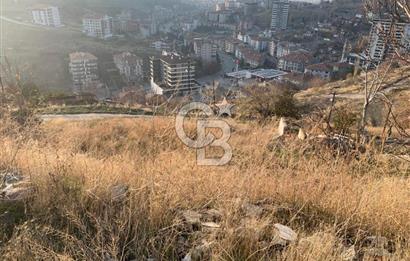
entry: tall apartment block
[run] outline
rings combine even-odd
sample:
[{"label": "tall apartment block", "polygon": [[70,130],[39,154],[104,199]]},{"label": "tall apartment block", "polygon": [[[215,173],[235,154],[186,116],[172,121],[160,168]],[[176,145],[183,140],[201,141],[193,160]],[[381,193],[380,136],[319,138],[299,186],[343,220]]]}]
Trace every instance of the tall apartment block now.
[{"label": "tall apartment block", "polygon": [[46,26],[54,27],[58,27],[62,26],[61,21],[59,10],[59,8],[54,6],[39,5],[37,6],[31,10],[33,23],[36,24]]},{"label": "tall apartment block", "polygon": [[142,79],[143,77],[143,59],[129,52],[124,52],[119,54],[115,54],[113,57],[114,62],[120,73],[123,76],[127,83],[132,83]]},{"label": "tall apartment block", "polygon": [[210,41],[207,40],[202,38],[195,38],[194,41],[194,49],[195,55],[201,59],[204,63],[211,63],[216,61],[217,55],[217,45],[216,45]]},{"label": "tall apartment block", "polygon": [[70,58],[69,69],[72,76],[73,86],[75,91],[78,92],[84,91],[88,87],[94,85],[98,82],[99,78],[98,69],[98,58],[93,55],[89,53],[80,52],[70,53]]},{"label": "tall apartment block", "polygon": [[410,23],[396,23],[392,24],[391,20],[385,19],[373,19],[369,40],[368,55],[371,60],[376,63],[383,61],[386,56],[396,51],[405,51],[409,49],[410,45]]},{"label": "tall apartment block", "polygon": [[107,39],[112,37],[113,35],[113,18],[107,15],[103,16],[94,15],[90,15],[83,18],[83,31],[87,36],[94,37],[101,39]]},{"label": "tall apartment block", "polygon": [[194,91],[198,90],[199,86],[195,79],[195,61],[190,58],[180,56],[173,53],[160,56],[161,57],[151,57],[150,61],[151,69],[151,88],[154,93],[160,95],[181,95],[190,93]]},{"label": "tall apartment block", "polygon": [[285,30],[287,29],[289,13],[289,9],[290,3],[289,5],[289,0],[273,0],[272,5],[272,12],[271,29],[272,31],[276,31]]}]

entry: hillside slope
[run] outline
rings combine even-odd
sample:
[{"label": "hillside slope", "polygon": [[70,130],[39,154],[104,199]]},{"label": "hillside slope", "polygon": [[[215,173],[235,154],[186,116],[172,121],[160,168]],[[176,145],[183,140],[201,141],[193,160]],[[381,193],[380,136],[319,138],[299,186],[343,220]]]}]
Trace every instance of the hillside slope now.
[{"label": "hillside slope", "polygon": [[[271,141],[276,125],[261,126],[230,122],[234,131],[229,142],[234,150],[234,158],[228,165],[221,167],[196,166],[195,151],[184,146],[176,136],[173,119],[148,119],[116,119],[76,122],[50,121],[23,133],[4,123],[0,128],[0,173],[28,179],[32,189],[30,195],[23,203],[0,200],[1,222],[0,255],[2,260],[145,260],[206,260],[347,260],[367,258],[380,255],[398,260],[410,260],[410,247],[406,240],[410,235],[410,165],[394,159],[369,155],[357,161],[335,156],[325,149],[306,154],[308,143],[287,139],[273,146]],[[286,225],[297,233],[297,239],[292,233],[286,234],[289,241],[278,241],[276,224]],[[188,123],[188,129],[193,130],[193,123]]]}]

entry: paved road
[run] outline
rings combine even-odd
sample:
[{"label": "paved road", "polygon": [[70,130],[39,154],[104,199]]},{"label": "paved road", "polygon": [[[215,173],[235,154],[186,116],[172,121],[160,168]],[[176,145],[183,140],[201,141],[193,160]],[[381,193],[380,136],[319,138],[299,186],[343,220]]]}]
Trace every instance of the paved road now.
[{"label": "paved road", "polygon": [[229,55],[223,52],[219,51],[218,54],[218,55],[220,58],[222,67],[222,71],[225,73],[229,73],[233,71],[236,67],[236,65],[234,59]]},{"label": "paved road", "polygon": [[[410,89],[410,86],[408,85],[407,84],[407,79],[402,79],[396,83],[382,90],[381,92],[387,95],[388,94],[394,91],[401,90]],[[349,99],[355,100],[364,99],[364,93],[357,93],[353,94],[337,94],[336,98],[340,98]],[[321,97],[325,98],[329,98],[329,99],[333,97],[334,96],[330,94],[328,95],[321,95]]]},{"label": "paved road", "polygon": [[32,24],[19,21],[14,19],[8,18],[4,16],[0,16],[0,20],[4,21],[18,25],[26,26],[30,27],[39,28],[45,28],[37,25]]},{"label": "paved road", "polygon": [[62,115],[49,114],[41,115],[40,118],[45,121],[56,120],[65,120],[76,121],[95,120],[103,119],[124,118],[153,118],[153,116],[145,115],[140,115],[118,114],[103,114],[93,113],[90,113],[86,114],[60,114]]}]

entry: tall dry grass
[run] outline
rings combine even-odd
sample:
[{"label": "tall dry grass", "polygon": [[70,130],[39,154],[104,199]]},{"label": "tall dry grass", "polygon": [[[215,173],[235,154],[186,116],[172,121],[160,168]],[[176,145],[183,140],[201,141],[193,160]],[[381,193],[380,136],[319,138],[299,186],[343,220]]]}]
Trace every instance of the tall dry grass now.
[{"label": "tall dry grass", "polygon": [[[175,135],[173,120],[155,118],[151,119],[125,119],[82,122],[54,121],[43,123],[35,136],[28,137],[4,134],[1,138],[0,169],[17,170],[32,180],[36,189],[34,197],[22,207],[8,210],[23,216],[12,224],[12,233],[1,242],[1,255],[3,260],[141,260],[152,257],[158,260],[180,260],[190,247],[201,242],[201,235],[184,231],[179,218],[181,211],[216,209],[222,213],[221,229],[211,239],[211,260],[341,260],[344,248],[350,245],[360,249],[364,237],[370,235],[382,235],[394,242],[395,250],[392,257],[397,260],[410,259],[408,240],[410,233],[410,181],[408,177],[410,166],[370,155],[358,161],[332,157],[327,151],[316,151],[314,155],[304,155],[299,152],[305,144],[297,141],[289,142],[286,148],[273,152],[268,149],[274,129],[273,125],[260,126],[251,124],[232,123],[234,131],[230,142],[234,150],[234,158],[229,165],[221,167],[204,167],[196,165],[195,152],[182,144]],[[274,251],[260,239],[271,237],[274,222],[288,225],[298,232],[300,241],[281,252]],[[264,206],[265,212],[261,218],[245,219],[241,206],[246,202]],[[130,185],[130,194],[126,200],[117,202],[110,199],[111,188],[119,184]],[[187,238],[189,246],[181,246],[181,237]]]}]

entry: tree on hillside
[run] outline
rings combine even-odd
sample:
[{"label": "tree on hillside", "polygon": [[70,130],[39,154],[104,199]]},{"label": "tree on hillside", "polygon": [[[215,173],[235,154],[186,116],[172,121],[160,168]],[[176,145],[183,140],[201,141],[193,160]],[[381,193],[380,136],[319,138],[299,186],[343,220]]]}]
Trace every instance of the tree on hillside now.
[{"label": "tree on hillside", "polygon": [[262,122],[274,116],[297,118],[299,117],[299,110],[293,97],[293,93],[285,86],[259,86],[247,86],[242,92],[243,97],[238,102],[239,112],[243,118],[257,119]]},{"label": "tree on hillside", "polygon": [[[386,49],[386,60],[382,63],[373,60],[369,57],[367,61],[361,68],[363,72],[364,76],[363,88],[364,96],[361,119],[359,127],[359,133],[363,136],[366,126],[369,106],[377,100],[384,102],[390,110],[386,119],[388,123],[390,115],[394,119],[393,109],[393,104],[383,91],[390,86],[386,83],[395,63],[399,59],[410,64],[409,53],[410,42],[403,34],[399,42],[396,34],[398,23],[410,22],[410,2],[407,0],[364,0],[364,5],[367,12],[372,14],[377,17],[387,19],[391,21],[391,26],[385,28],[382,24],[377,32],[379,39],[383,39]],[[395,119],[394,124],[400,133],[407,135]]]}]

